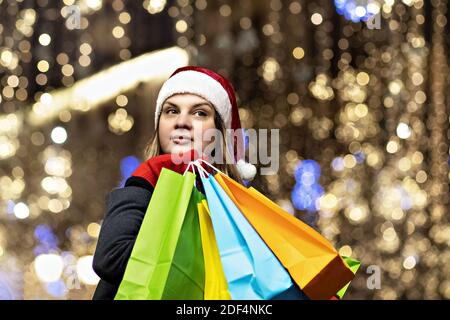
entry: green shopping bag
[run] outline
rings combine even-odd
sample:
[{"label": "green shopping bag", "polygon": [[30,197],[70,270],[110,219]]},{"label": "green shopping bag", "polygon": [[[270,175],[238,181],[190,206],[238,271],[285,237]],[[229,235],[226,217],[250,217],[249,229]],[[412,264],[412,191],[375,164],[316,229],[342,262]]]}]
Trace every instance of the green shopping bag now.
[{"label": "green shopping bag", "polygon": [[[355,275],[361,264],[361,262],[355,259],[353,259],[349,257],[341,256],[350,268],[350,269]],[[337,292],[336,296],[340,299],[342,299],[342,298],[346,292],[351,282],[349,282],[341,289]]]},{"label": "green shopping bag", "polygon": [[165,287],[170,275],[171,279],[176,278],[176,272],[171,270],[180,234],[188,208],[196,208],[197,194],[193,193],[194,187],[195,175],[191,172],[181,175],[163,167],[156,185],[137,237],[122,280],[115,298],[117,300],[125,299],[126,300],[161,299],[166,296],[170,296],[169,292],[165,295]]},{"label": "green shopping bag", "polygon": [[200,300],[204,300],[205,270],[203,252],[198,213],[198,205],[205,197],[194,187],[180,234],[169,275],[166,283],[162,299],[175,300],[181,299],[186,300],[191,299]]}]

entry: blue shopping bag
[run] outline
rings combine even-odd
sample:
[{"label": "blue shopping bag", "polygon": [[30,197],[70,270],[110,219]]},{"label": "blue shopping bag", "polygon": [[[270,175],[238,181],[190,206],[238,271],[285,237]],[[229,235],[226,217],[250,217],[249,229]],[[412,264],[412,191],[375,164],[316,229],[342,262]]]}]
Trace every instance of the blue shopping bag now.
[{"label": "blue shopping bag", "polygon": [[272,299],[287,291],[292,291],[293,283],[289,274],[269,248],[260,237],[212,175],[201,177],[211,215],[212,222],[229,291],[232,299],[245,300]]}]

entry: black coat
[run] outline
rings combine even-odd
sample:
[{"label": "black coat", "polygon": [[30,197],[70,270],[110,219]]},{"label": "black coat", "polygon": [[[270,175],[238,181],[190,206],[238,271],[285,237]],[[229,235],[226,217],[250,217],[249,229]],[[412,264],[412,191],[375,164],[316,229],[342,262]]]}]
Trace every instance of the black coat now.
[{"label": "black coat", "polygon": [[[97,286],[93,299],[96,300],[114,299],[123,276],[137,236],[154,189],[150,183],[143,178],[133,176],[128,178],[123,188],[116,188],[109,193],[106,198],[106,214],[102,224],[93,260],[93,268],[96,273],[101,279]],[[200,192],[204,193],[199,177],[197,176],[197,186]]]}]

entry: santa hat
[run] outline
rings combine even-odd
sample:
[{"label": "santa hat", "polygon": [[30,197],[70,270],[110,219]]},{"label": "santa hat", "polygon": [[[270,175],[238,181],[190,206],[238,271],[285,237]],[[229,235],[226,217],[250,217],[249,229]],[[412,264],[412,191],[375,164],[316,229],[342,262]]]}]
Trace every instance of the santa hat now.
[{"label": "santa hat", "polygon": [[176,94],[183,93],[188,93],[195,94],[207,100],[212,103],[225,125],[225,129],[233,129],[236,134],[237,140],[235,144],[234,155],[237,169],[242,179],[248,180],[252,180],[256,174],[256,167],[244,160],[244,137],[241,126],[234,88],[228,80],[222,76],[208,69],[194,66],[187,66],[176,69],[173,73],[164,83],[159,92],[156,103],[155,118],[155,128],[157,127],[163,104],[168,98]]}]

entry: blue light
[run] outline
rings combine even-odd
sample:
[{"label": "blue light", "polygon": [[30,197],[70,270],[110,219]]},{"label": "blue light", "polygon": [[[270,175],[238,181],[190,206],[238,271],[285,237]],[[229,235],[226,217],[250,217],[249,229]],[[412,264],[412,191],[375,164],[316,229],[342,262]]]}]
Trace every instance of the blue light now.
[{"label": "blue light", "polygon": [[46,289],[48,293],[55,297],[62,297],[67,293],[67,289],[65,283],[61,280],[57,280],[59,281],[51,282],[46,284]]},{"label": "blue light", "polygon": [[50,227],[44,224],[41,224],[36,227],[34,234],[37,239],[41,242],[46,243],[57,243],[57,240]]},{"label": "blue light", "polygon": [[21,294],[17,288],[17,284],[15,284],[14,278],[16,278],[16,274],[15,273],[7,272],[0,271],[0,300],[14,300],[19,299],[20,294]]},{"label": "blue light", "polygon": [[324,194],[324,190],[320,185],[316,184],[311,188],[306,188],[302,185],[297,184],[294,188],[291,195],[292,197],[292,201],[295,207],[300,210],[306,210],[312,212],[316,212],[318,209],[316,202],[317,199]]},{"label": "blue light", "polygon": [[247,130],[245,130],[244,133],[244,146],[245,150],[248,149],[249,143],[249,136]]},{"label": "blue light", "polygon": [[56,236],[53,232],[50,227],[44,224],[39,224],[35,229],[34,234],[35,238],[39,241],[39,243],[34,249],[34,250],[35,255],[44,254],[42,253],[47,253],[58,248],[58,240]]},{"label": "blue light", "polygon": [[301,184],[305,186],[305,187],[309,187],[315,184],[316,182],[316,178],[312,172],[304,172],[301,176]]},{"label": "blue light", "polygon": [[324,191],[322,187],[319,183],[320,173],[321,171],[320,166],[315,160],[305,160],[300,162],[295,171],[295,178],[297,182],[291,194],[292,203],[298,210],[306,210],[309,212],[315,212],[319,209],[316,204],[317,199],[323,195]]},{"label": "blue light", "polygon": [[243,183],[246,187],[250,187],[252,183],[252,181],[250,180],[244,180],[243,178]]},{"label": "blue light", "polygon": [[366,21],[376,13],[371,11],[373,7],[369,7],[369,4],[375,2],[368,0],[336,0],[334,1],[337,13],[345,17],[345,19],[356,23],[362,21]]},{"label": "blue light", "polygon": [[14,209],[15,203],[13,200],[7,200],[7,206],[6,210],[7,214],[11,215],[12,214],[14,213]]},{"label": "blue light", "polygon": [[401,206],[402,210],[408,210],[412,208],[412,199],[408,196],[409,197],[405,197],[401,199]]},{"label": "blue light", "polygon": [[343,157],[337,157],[333,159],[331,164],[332,168],[336,171],[343,171],[344,169],[344,164]]},{"label": "blue light", "polygon": [[413,202],[406,189],[405,189],[401,186],[397,187],[401,195],[400,206],[402,210],[408,210],[412,208]]},{"label": "blue light", "polygon": [[[300,162],[295,171],[295,178],[297,182],[302,181],[303,177],[303,176],[306,172],[309,175],[311,175],[311,179],[314,179],[314,182],[317,182],[320,176],[320,166],[316,161],[312,160],[304,160]],[[309,176],[308,179],[310,179]]]},{"label": "blue light", "polygon": [[120,187],[124,186],[125,182],[131,175],[134,171],[140,164],[141,162],[137,157],[133,156],[127,156],[122,159],[120,163],[121,177]]},{"label": "blue light", "polygon": [[355,156],[355,157],[358,164],[360,164],[364,162],[365,158],[365,156],[363,152],[359,151],[353,155]]},{"label": "blue light", "polygon": [[124,158],[123,158],[120,163],[121,173],[123,178],[128,178],[139,165],[140,161],[137,157],[133,156],[128,156]]}]

